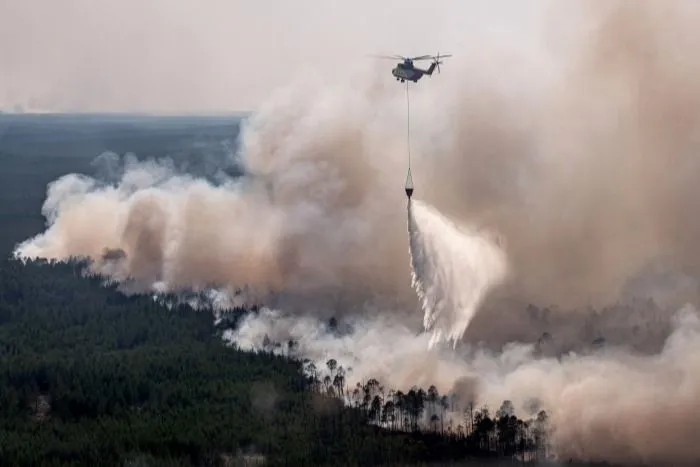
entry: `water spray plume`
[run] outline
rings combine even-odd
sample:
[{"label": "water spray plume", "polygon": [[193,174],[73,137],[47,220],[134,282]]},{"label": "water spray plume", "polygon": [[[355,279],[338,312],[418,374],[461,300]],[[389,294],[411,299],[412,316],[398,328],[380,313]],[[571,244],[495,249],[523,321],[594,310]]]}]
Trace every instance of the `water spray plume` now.
[{"label": "water spray plume", "polygon": [[442,341],[451,341],[454,347],[463,336],[478,307],[490,289],[506,278],[507,262],[504,252],[486,236],[474,231],[461,228],[430,206],[418,200],[408,200],[408,218],[409,250],[412,273],[412,285],[420,300],[424,316],[424,329],[433,333],[429,343],[431,347]]}]

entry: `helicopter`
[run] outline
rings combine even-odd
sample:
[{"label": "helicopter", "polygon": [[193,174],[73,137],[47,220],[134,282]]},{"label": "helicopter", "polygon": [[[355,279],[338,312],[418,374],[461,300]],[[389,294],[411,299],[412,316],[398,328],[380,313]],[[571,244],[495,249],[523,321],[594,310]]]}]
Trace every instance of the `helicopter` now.
[{"label": "helicopter", "polygon": [[[442,55],[438,52],[437,56],[425,55],[414,57],[404,57],[399,55],[387,56],[375,56],[378,58],[384,58],[398,60],[403,60],[392,69],[392,74],[396,79],[397,81],[404,82],[407,80],[415,82],[419,80],[425,75],[431,76],[436,67],[439,73],[440,71],[441,58],[451,57],[451,54],[446,54]],[[422,69],[414,66],[413,62],[420,60],[428,60],[429,59],[433,60],[428,69]]]}]

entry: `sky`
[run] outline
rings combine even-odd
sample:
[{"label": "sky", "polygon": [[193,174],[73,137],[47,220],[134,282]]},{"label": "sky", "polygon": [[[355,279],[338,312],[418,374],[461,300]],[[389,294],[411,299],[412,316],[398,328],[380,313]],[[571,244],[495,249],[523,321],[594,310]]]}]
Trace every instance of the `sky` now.
[{"label": "sky", "polygon": [[[276,89],[309,74],[336,81],[351,81],[357,70],[377,65],[371,54],[413,55],[451,53],[457,57],[484,49],[484,44],[497,39],[519,44],[532,35],[527,29],[535,25],[546,1],[486,0],[350,0],[245,0],[121,0],[117,2],[98,0],[0,0],[0,110],[46,111],[191,113],[253,111]],[[389,80],[392,61],[384,61],[376,73],[385,72]]]}]

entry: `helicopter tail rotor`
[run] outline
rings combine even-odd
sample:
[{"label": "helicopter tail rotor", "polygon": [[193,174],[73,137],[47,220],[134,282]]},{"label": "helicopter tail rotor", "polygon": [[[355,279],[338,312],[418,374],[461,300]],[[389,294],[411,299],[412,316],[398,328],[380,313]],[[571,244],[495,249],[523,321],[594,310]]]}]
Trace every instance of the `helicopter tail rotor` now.
[{"label": "helicopter tail rotor", "polygon": [[438,52],[436,56],[432,57],[434,58],[434,62],[436,65],[436,67],[439,74],[441,72],[440,68],[440,64],[444,63],[441,60],[440,62],[440,58],[451,57],[451,54],[444,54],[441,56],[439,52]]}]

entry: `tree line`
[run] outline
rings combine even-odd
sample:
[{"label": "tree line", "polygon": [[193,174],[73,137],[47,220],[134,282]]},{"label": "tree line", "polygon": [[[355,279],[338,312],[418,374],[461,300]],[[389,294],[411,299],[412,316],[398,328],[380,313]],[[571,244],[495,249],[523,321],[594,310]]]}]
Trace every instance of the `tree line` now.
[{"label": "tree line", "polygon": [[531,418],[525,420],[517,417],[513,403],[506,399],[493,414],[487,405],[476,406],[475,400],[461,401],[457,393],[441,394],[433,384],[426,390],[416,386],[406,390],[388,389],[373,377],[364,383],[358,382],[353,386],[347,385],[347,371],[332,357],[320,368],[309,359],[304,359],[304,370],[310,389],[319,394],[337,399],[360,414],[363,422],[393,433],[409,433],[413,435],[430,435],[455,449],[455,457],[505,457],[525,462],[546,460],[550,449],[548,438],[550,433],[549,418],[546,410],[537,410]]},{"label": "tree line", "polygon": [[[343,381],[344,369],[331,363],[326,374],[309,377],[308,362],[266,351],[248,352],[226,346],[216,325],[214,310],[175,304],[165,305],[146,295],[124,295],[113,285],[106,285],[101,277],[84,275],[85,262],[15,261],[0,261],[0,369],[4,384],[0,386],[0,465],[26,466],[111,465],[216,465],[261,459],[268,465],[403,465],[480,456],[510,455],[513,443],[498,426],[499,418],[474,416],[474,427],[450,425],[441,413],[443,396],[417,389],[406,392],[386,392],[374,381],[348,389]],[[433,430],[423,429],[422,421],[434,408]],[[235,321],[251,310],[239,309],[230,311]]]}]

